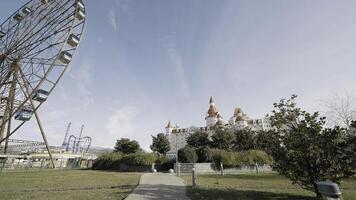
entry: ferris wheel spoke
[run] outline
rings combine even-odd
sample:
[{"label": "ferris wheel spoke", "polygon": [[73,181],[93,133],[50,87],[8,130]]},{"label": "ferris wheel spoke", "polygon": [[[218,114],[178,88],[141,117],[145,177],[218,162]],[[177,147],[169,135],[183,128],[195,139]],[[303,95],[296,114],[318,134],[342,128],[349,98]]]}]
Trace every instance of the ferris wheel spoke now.
[{"label": "ferris wheel spoke", "polygon": [[[51,37],[63,31],[62,28],[65,26],[70,25],[70,22],[68,22],[62,27],[57,31],[55,30],[56,28],[55,24],[56,25],[58,26],[57,22],[53,22],[52,24],[48,24],[47,28],[44,32],[43,30],[38,30],[38,31],[34,33],[23,41],[24,42],[20,44],[19,45],[12,48],[13,49],[17,51],[20,50],[17,48],[31,39],[35,36],[37,35],[42,31],[42,34],[37,38],[41,40],[38,40],[29,44],[24,48],[26,48],[34,44],[35,43],[41,42],[46,40]],[[67,16],[67,17],[63,19],[60,23],[65,22],[68,18],[69,20],[70,15]],[[52,33],[45,37],[42,37],[50,31],[52,31]],[[69,26],[65,28],[67,29],[71,27]]]},{"label": "ferris wheel spoke", "polygon": [[[27,46],[27,47],[22,48],[25,49],[28,47],[29,47],[33,46],[32,48],[27,50],[27,51],[24,52],[24,55],[28,54],[30,52],[35,49],[43,43],[41,42],[44,42],[50,38],[51,37],[46,37],[48,38],[43,38],[42,40],[34,42],[37,43],[34,47],[34,43]],[[50,48],[55,47],[58,45],[63,44],[64,40],[65,40],[64,36],[60,37],[63,38],[63,41],[60,41],[56,43],[52,44],[48,44],[48,46],[43,49],[38,51],[39,53],[37,55],[43,51],[44,51]],[[65,28],[67,29],[62,29],[65,30],[70,30],[70,27]],[[31,57],[31,54],[30,56],[26,55],[28,56],[24,57],[25,58]],[[51,35],[52,36],[55,34]],[[21,48],[20,50],[22,50]]]},{"label": "ferris wheel spoke", "polygon": [[[30,35],[30,36],[23,40],[21,44],[19,44],[13,48],[11,49],[17,49],[17,48],[31,39],[35,36],[37,36],[39,37],[37,38],[42,38],[45,40],[49,38],[54,35],[58,34],[61,30],[59,31],[55,30],[56,26],[57,26],[62,23],[69,19],[73,14],[68,14],[65,18],[58,22],[56,20],[61,19],[59,18],[63,17],[63,13],[62,13],[57,16],[57,17],[53,19],[45,25],[46,29],[45,30],[41,29],[38,30],[34,33]],[[53,33],[43,38],[43,36],[49,32],[50,31],[54,32]],[[38,36],[39,32],[41,35]],[[67,24],[64,25],[68,25],[68,22]],[[69,7],[68,11],[70,9]],[[29,46],[32,44],[28,45]]]},{"label": "ferris wheel spoke", "polygon": [[[27,46],[23,48],[25,49],[29,47],[33,46],[32,48],[26,51],[27,54],[29,52],[41,45],[42,43],[43,42],[49,39],[53,36],[55,36],[59,34],[60,33],[64,32],[62,36],[59,38],[63,38],[65,35],[65,31],[70,31],[71,27],[71,21],[68,21],[68,22],[64,24],[60,27],[59,28],[59,30],[58,30],[44,38],[42,38],[39,40],[27,45]],[[58,28],[54,27],[53,26],[53,30]],[[64,19],[63,21],[65,21]]]},{"label": "ferris wheel spoke", "polygon": [[[34,26],[26,32],[25,30],[19,38],[19,42],[20,41],[24,39],[23,36],[25,37],[36,28],[41,25],[41,22],[45,19],[47,15],[42,15],[45,11],[46,9],[43,9],[39,11],[35,17],[30,21],[35,20],[37,20],[37,18],[39,23],[35,24],[35,26]],[[57,3],[57,5],[52,8],[50,13],[48,14],[50,14],[55,11],[56,7],[57,6],[61,4]],[[36,13],[37,10],[40,6],[38,6],[37,9],[36,8],[33,13]],[[47,4],[49,5],[46,5],[46,8],[47,8],[51,5]]]},{"label": "ferris wheel spoke", "polygon": [[[48,5],[50,4],[46,5],[45,9],[40,10],[37,15],[36,17],[38,17],[40,18],[34,18],[33,20],[38,20],[38,23],[33,26],[31,30],[30,28],[31,31],[38,26],[41,25],[42,20],[44,20],[45,19],[47,15],[42,15],[43,13],[44,12],[48,9],[50,5]],[[50,11],[52,11],[56,8],[52,8],[52,10]],[[26,36],[28,34],[24,34],[24,33],[22,34]],[[41,18],[39,17],[43,17],[44,18]],[[16,25],[17,24],[13,25],[16,26]],[[37,12],[32,12],[35,13]],[[21,40],[20,38],[19,40]]]}]

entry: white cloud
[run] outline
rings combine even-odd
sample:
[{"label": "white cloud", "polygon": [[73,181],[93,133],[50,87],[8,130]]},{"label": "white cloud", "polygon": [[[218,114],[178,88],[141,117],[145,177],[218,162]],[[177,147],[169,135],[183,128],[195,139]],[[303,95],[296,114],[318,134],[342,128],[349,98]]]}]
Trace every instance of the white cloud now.
[{"label": "white cloud", "polygon": [[132,134],[135,128],[134,125],[134,119],[136,116],[138,112],[136,108],[134,107],[122,107],[114,112],[109,118],[107,123],[105,126],[105,128],[108,133],[112,139],[115,139],[123,137],[133,137],[129,135]]},{"label": "white cloud", "polygon": [[109,17],[108,15],[109,21],[109,23],[113,28],[116,33],[117,29],[117,25],[115,13],[115,9],[116,8],[112,7],[109,12]]}]

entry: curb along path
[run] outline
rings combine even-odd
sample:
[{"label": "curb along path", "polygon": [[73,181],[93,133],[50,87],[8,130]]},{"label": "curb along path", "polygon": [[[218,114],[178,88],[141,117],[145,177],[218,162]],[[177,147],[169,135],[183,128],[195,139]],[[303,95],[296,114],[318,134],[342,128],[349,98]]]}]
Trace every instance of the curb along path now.
[{"label": "curb along path", "polygon": [[138,186],[134,190],[125,200],[151,200],[155,199],[164,200],[168,199],[169,200],[190,200],[186,195],[186,187],[183,179],[178,177],[173,174],[159,173],[146,173],[141,176],[140,182]]}]

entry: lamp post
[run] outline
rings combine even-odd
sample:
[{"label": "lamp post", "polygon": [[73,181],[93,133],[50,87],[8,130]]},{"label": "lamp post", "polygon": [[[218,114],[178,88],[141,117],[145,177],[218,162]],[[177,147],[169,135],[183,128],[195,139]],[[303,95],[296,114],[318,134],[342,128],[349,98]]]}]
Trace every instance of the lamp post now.
[{"label": "lamp post", "polygon": [[176,151],[176,172],[177,176],[180,176],[180,165],[178,161],[178,150],[177,137],[177,133],[175,137]]}]

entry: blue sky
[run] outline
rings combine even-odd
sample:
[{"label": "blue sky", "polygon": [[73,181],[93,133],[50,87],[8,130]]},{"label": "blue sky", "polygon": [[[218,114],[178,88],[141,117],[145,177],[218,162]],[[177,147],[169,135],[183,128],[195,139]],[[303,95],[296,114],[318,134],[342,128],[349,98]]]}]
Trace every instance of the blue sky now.
[{"label": "blue sky", "polygon": [[[356,1],[306,0],[293,1],[289,0],[154,0],[86,0],[87,20],[84,37],[69,69],[46,103],[41,107],[40,112],[51,145],[61,145],[67,123],[72,121],[72,134],[79,134],[80,124],[85,124],[84,134],[93,137],[94,146],[113,146],[117,138],[126,137],[138,140],[146,150],[151,142],[151,135],[163,131],[168,119],[182,127],[194,126],[203,126],[210,95],[214,96],[219,110],[226,121],[233,113],[234,107],[241,107],[249,116],[257,118],[263,116],[272,109],[272,103],[292,94],[299,94],[299,103],[307,109],[314,110],[319,108],[320,100],[335,92],[352,92],[356,90]],[[20,131],[13,138],[40,140],[40,134],[34,127],[34,118]],[[3,21],[26,1],[13,1],[7,0],[2,2],[0,9],[0,21]]]}]

